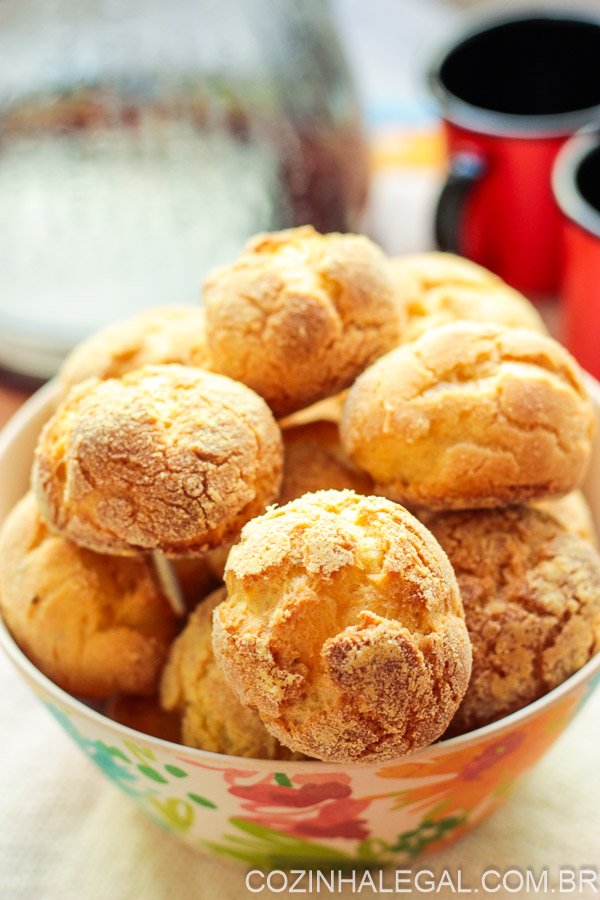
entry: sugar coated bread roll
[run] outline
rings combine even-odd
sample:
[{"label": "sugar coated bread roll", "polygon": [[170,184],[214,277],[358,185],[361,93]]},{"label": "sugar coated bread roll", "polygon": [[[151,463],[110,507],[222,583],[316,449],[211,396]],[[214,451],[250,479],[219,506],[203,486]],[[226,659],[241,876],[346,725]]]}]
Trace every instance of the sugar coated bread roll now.
[{"label": "sugar coated bread roll", "polygon": [[281,745],[265,728],[257,714],[242,704],[223,679],[214,658],[211,639],[213,610],[226,596],[225,590],[221,589],[214,592],[201,603],[191,615],[185,628],[174,643],[162,677],[161,702],[164,710],[180,712],[182,719],[182,739],[184,744],[209,751],[245,757],[269,759],[290,759],[295,755]]},{"label": "sugar coated bread roll", "polygon": [[281,505],[304,494],[324,489],[333,489],[337,490],[350,489],[362,494],[372,494],[372,481],[367,475],[356,470],[346,457],[340,445],[338,428],[333,422],[321,421],[284,429],[282,433],[284,444],[284,463],[282,483],[278,500]]},{"label": "sugar coated bread roll", "polygon": [[208,342],[215,369],[247,384],[263,396],[278,417],[306,407],[347,387],[370,362],[397,344],[401,328],[399,307],[383,253],[366,237],[348,234],[319,234],[310,226],[254,237],[235,264],[212,273],[204,284]]},{"label": "sugar coated bread roll", "polygon": [[463,322],[443,326],[384,356],[359,377],[347,396],[341,423],[342,444],[352,460],[371,475],[381,493],[412,506],[427,506],[440,509],[492,507],[567,493],[580,485],[589,461],[594,427],[593,411],[577,364],[564,348],[549,337],[521,329]]},{"label": "sugar coated bread roll", "polygon": [[49,531],[40,516],[33,496],[29,493],[13,510],[4,523],[0,537],[0,607],[4,618],[17,643],[40,670],[65,690],[89,698],[104,698],[118,691],[134,694],[149,694],[154,691],[177,625],[175,617],[157,582],[151,563],[143,558],[123,559],[92,553]]},{"label": "sugar coated bread roll", "polygon": [[100,552],[119,554],[157,550],[173,556],[193,554],[221,544],[237,534],[243,523],[257,514],[278,494],[282,463],[281,433],[264,401],[249,388],[222,376],[178,365],[146,366],[117,379],[91,380],[73,388],[43,430],[37,446],[32,480],[42,513],[53,527],[79,544]]},{"label": "sugar coated bread roll", "polygon": [[452,724],[455,733],[481,726],[519,709],[543,695],[581,667],[600,647],[600,558],[589,542],[565,528],[553,516],[528,507],[513,507],[508,509],[439,513],[431,517],[427,523],[446,551],[457,575],[473,649],[473,672],[468,690]]},{"label": "sugar coated bread roll", "polygon": [[199,307],[175,306],[149,309],[123,321],[112,324],[95,333],[75,347],[62,364],[57,378],[64,396],[72,386],[92,377],[103,379],[120,377],[128,372],[148,364],[176,363],[206,369],[210,367],[205,327],[204,310]]},{"label": "sugar coated bread roll", "polygon": [[226,568],[228,599],[215,609],[213,639],[216,657],[227,680],[243,700],[257,710],[270,733],[293,749],[321,759],[342,762],[392,759],[427,745],[441,735],[454,714],[469,682],[471,651],[456,581],[446,556],[430,533],[402,507],[383,498],[360,496],[351,491],[321,491],[268,511],[245,526],[240,542],[231,549]]}]

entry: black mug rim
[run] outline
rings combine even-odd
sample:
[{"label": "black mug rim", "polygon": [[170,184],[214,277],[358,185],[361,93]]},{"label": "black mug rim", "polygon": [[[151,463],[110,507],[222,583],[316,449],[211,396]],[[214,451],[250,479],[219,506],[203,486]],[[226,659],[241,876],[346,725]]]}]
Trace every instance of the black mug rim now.
[{"label": "black mug rim", "polygon": [[596,127],[589,127],[580,131],[567,141],[557,155],[552,172],[552,188],[555,200],[560,210],[565,217],[596,238],[600,238],[600,212],[590,203],[585,198],[578,188],[577,177],[581,165],[590,155],[600,147],[600,129]]},{"label": "black mug rim", "polygon": [[471,104],[449,90],[441,79],[441,69],[447,58],[469,40],[500,26],[540,19],[551,21],[568,21],[600,27],[600,17],[585,11],[572,11],[566,7],[548,10],[542,7],[531,6],[525,10],[488,16],[473,22],[470,28],[464,29],[436,54],[426,74],[430,90],[441,106],[443,118],[452,124],[477,133],[501,137],[537,137],[541,138],[562,137],[573,133],[593,121],[600,121],[600,103],[593,106],[561,113],[549,114],[534,114],[506,113],[487,109]]}]

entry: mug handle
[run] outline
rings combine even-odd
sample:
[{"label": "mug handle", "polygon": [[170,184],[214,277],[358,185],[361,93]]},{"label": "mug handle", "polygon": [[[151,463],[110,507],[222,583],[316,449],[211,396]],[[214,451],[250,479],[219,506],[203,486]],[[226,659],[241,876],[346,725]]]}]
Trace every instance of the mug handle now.
[{"label": "mug handle", "polygon": [[434,232],[437,245],[440,250],[460,254],[460,235],[465,201],[474,185],[480,180],[485,173],[486,166],[482,158],[474,152],[461,152],[451,157],[449,172],[439,198],[435,214]]}]

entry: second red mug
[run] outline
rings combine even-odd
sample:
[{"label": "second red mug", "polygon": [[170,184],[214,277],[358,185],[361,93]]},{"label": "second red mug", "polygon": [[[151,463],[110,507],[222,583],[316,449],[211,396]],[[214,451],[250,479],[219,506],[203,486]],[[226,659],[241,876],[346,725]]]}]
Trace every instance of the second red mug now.
[{"label": "second red mug", "polygon": [[466,256],[490,269],[524,293],[533,296],[554,293],[559,287],[559,216],[551,192],[551,172],[554,159],[567,138],[585,123],[600,120],[600,22],[567,13],[539,12],[488,22],[466,35],[441,56],[429,75],[432,88],[442,107],[449,159],[449,173],[437,207],[435,228],[438,247]]},{"label": "second red mug", "polygon": [[571,139],[558,154],[553,171],[553,187],[561,218],[561,291],[563,306],[563,337],[566,345],[586,370],[600,379],[600,132],[596,129],[586,129]]}]

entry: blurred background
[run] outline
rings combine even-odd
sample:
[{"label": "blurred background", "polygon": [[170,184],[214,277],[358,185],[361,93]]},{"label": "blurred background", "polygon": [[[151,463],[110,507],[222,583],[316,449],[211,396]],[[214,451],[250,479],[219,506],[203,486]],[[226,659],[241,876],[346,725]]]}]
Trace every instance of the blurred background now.
[{"label": "blurred background", "polygon": [[441,147],[435,111],[425,89],[423,74],[431,49],[447,34],[460,12],[442,0],[421,0],[419,4],[394,0],[302,0],[173,0],[168,5],[152,0],[97,0],[91,4],[72,0],[3,0],[0,11],[0,365],[5,369],[45,379],[72,345],[97,327],[147,306],[197,302],[201,281],[209,269],[234,258],[247,237],[258,231],[311,222],[321,230],[367,230],[391,252],[430,245],[430,209],[441,162]]},{"label": "blurred background", "polygon": [[0,15],[0,383],[6,383],[9,371],[37,378],[49,378],[68,349],[92,330],[147,306],[197,302],[201,282],[208,269],[233,259],[249,234],[309,222],[321,230],[366,230],[391,254],[431,248],[433,210],[445,168],[439,113],[426,89],[425,72],[433,53],[458,30],[471,4],[437,0],[217,0],[127,0],[37,0],[1,0]]}]

